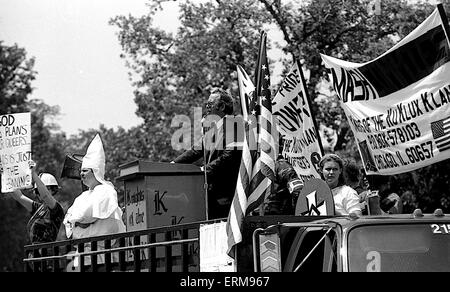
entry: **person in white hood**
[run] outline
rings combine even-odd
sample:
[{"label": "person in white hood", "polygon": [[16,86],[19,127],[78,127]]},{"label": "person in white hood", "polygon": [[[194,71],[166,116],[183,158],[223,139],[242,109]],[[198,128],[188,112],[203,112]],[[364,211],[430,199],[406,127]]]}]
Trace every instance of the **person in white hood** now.
[{"label": "person in white hood", "polygon": [[67,238],[75,239],[123,232],[127,231],[122,220],[122,211],[118,204],[117,193],[112,183],[105,181],[104,177],[105,171],[105,156],[102,142],[98,133],[88,147],[86,155],[83,157],[81,169],[81,180],[89,189],[77,197],[72,205],[68,210],[63,222],[65,226]]}]

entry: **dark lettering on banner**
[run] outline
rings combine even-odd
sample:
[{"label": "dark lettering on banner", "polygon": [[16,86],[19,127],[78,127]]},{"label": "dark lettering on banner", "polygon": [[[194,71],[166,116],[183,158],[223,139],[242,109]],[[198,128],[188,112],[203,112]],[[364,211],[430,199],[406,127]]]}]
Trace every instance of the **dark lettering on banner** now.
[{"label": "dark lettering on banner", "polygon": [[407,166],[409,163],[405,161],[400,151],[396,151],[396,154],[399,161],[402,166]]},{"label": "dark lettering on banner", "polygon": [[383,114],[381,114],[376,116],[370,117],[375,127],[375,131],[378,131],[386,129],[384,122],[383,118],[382,120]]},{"label": "dark lettering on banner", "polygon": [[13,165],[11,166],[5,166],[3,170],[4,174],[6,175],[15,176],[19,175],[19,166],[17,165]]},{"label": "dark lettering on banner", "polygon": [[421,95],[421,99],[427,113],[434,110],[434,109],[429,100],[430,97],[431,99],[431,95],[427,95],[430,93],[426,92],[422,94]]},{"label": "dark lettering on banner", "polygon": [[11,189],[15,188],[19,188],[23,186],[31,183],[31,175],[26,175],[22,176],[18,176],[6,179],[6,186]]},{"label": "dark lettering on banner", "polygon": [[293,144],[293,140],[287,139],[284,140],[283,150],[286,152],[291,152],[291,145]]},{"label": "dark lettering on banner", "polygon": [[287,138],[285,141],[284,148],[284,152],[295,153],[301,153],[306,148],[317,141],[317,136],[315,131],[311,128],[305,131],[298,137],[292,137],[294,138],[288,140]]},{"label": "dark lettering on banner", "polygon": [[345,103],[351,101],[364,101],[376,99],[378,98],[378,93],[372,85],[362,73],[357,69],[351,69],[347,70],[343,68],[340,68],[340,80],[334,68],[327,68],[328,72],[332,75],[333,87],[338,94],[338,97]]},{"label": "dark lettering on banner", "polygon": [[[285,106],[281,110],[272,113],[277,116],[280,124],[283,128],[289,131],[294,132],[301,128],[301,126],[304,122],[302,115],[303,112],[307,117],[311,117],[311,115],[305,106],[307,105],[303,91],[300,91],[298,95]],[[301,102],[301,107],[299,104],[299,99]]]},{"label": "dark lettering on banner", "polygon": [[18,136],[11,138],[7,138],[5,135],[0,142],[0,150],[6,149],[23,146],[28,145],[30,144],[25,137]]},{"label": "dark lettering on banner", "polygon": [[2,178],[3,185],[2,188],[7,191],[13,189],[22,188],[25,186],[29,186],[32,182],[31,174],[27,174],[28,171],[24,171],[25,163],[31,160],[31,141],[29,123],[28,119],[29,115],[25,114],[11,114],[0,116],[0,151],[2,152],[0,155],[0,161],[3,166],[5,174]]},{"label": "dark lettering on banner", "polygon": [[400,165],[397,161],[394,155],[390,153],[385,153],[381,154],[374,154],[374,158],[377,165],[378,169],[382,169],[395,168],[400,166]]},{"label": "dark lettering on banner", "polygon": [[289,157],[285,155],[285,159],[294,167],[300,168],[303,169],[310,169],[311,167],[311,165],[307,158],[303,156],[299,157]]},{"label": "dark lettering on banner", "polygon": [[[388,109],[386,118],[386,122],[389,127],[394,127],[400,124],[404,123],[420,116],[424,114],[419,104],[420,100],[414,100],[406,104],[402,103],[397,104],[395,108]],[[428,112],[426,104],[424,109]],[[422,95],[423,100],[424,95]],[[426,101],[428,103],[427,98]],[[426,98],[426,93],[425,96]]]},{"label": "dark lettering on banner", "polygon": [[410,164],[423,162],[434,157],[433,148],[433,141],[427,141],[420,144],[414,145],[405,149],[404,154],[400,151],[396,151],[394,155],[390,153],[376,154],[374,156],[375,161],[379,169],[386,169],[406,166]]},{"label": "dark lettering on banner", "polygon": [[381,132],[370,135],[367,136],[369,143],[374,150],[383,149],[393,146],[412,141],[422,136],[417,123],[411,123],[403,126],[391,129]]},{"label": "dark lettering on banner", "polygon": [[13,125],[15,121],[15,117],[12,115],[4,115],[0,117],[0,127],[7,127]]},{"label": "dark lettering on banner", "polygon": [[284,98],[285,96],[284,90],[285,91],[288,93],[292,92],[297,86],[300,82],[301,82],[299,73],[297,68],[295,68],[289,73],[283,81],[282,87],[280,88],[279,92]]},{"label": "dark lettering on banner", "polygon": [[5,129],[5,136],[11,136],[22,135],[26,135],[28,132],[25,126],[23,125],[21,126],[6,126]]},{"label": "dark lettering on banner", "polygon": [[370,117],[361,120],[357,120],[350,116],[349,119],[350,123],[352,124],[357,132],[366,133],[371,133],[370,124]]},{"label": "dark lettering on banner", "polygon": [[433,148],[433,142],[431,141],[427,141],[425,142],[424,142],[419,145],[415,145],[406,149],[405,152],[408,158],[410,163],[415,163],[423,161],[430,159],[434,157]]}]

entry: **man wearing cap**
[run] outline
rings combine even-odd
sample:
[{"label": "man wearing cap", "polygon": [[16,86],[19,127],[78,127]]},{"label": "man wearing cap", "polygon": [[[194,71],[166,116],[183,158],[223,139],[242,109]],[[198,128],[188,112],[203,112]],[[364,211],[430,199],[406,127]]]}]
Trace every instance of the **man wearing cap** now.
[{"label": "man wearing cap", "polygon": [[32,178],[35,183],[34,186],[34,194],[36,195],[37,201],[35,201],[26,196],[19,190],[15,190],[10,193],[12,197],[28,210],[32,215],[27,224],[27,233],[32,244],[42,243],[56,241],[60,227],[64,217],[64,211],[60,203],[55,198],[59,190],[59,186],[57,181],[54,176],[48,173],[42,173],[38,175],[35,170],[36,163],[30,159],[29,166],[32,171]]},{"label": "man wearing cap", "polygon": [[118,204],[117,193],[112,183],[109,182],[104,179],[105,169],[105,156],[102,142],[98,133],[88,147],[86,155],[83,157],[81,169],[81,179],[84,185],[88,186],[88,190],[84,192],[76,198],[73,204],[69,209],[64,219],[65,228],[67,237],[75,239],[124,232],[126,231],[125,226],[122,220],[122,211]]}]

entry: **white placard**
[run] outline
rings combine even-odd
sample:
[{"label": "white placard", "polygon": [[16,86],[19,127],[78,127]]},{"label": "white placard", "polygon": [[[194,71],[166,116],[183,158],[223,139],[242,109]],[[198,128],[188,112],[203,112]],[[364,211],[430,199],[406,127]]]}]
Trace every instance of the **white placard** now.
[{"label": "white placard", "polygon": [[10,192],[16,189],[21,189],[30,187],[32,183],[31,170],[29,167],[28,163],[31,159],[31,113],[20,113],[16,114],[0,115],[0,159],[3,169],[3,173],[1,177],[1,192]]}]

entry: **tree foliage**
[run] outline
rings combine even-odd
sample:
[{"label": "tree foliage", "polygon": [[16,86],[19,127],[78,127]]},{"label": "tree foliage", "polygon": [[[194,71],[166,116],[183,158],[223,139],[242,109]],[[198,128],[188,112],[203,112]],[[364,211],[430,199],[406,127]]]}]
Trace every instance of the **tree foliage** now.
[{"label": "tree foliage", "polygon": [[27,111],[27,106],[25,102],[27,99],[28,94],[32,92],[31,81],[35,79],[35,72],[33,70],[34,62],[34,58],[27,59],[25,50],[16,45],[10,46],[3,45],[3,41],[0,41],[0,115],[8,113],[17,113]]},{"label": "tree foliage", "polygon": [[[268,10],[282,32],[287,45],[283,50],[293,56],[304,60],[304,66],[310,71],[309,88],[310,95],[316,102],[313,107],[318,123],[326,125],[336,130],[338,134],[337,142],[334,150],[342,156],[360,161],[354,139],[343,111],[338,105],[338,100],[336,94],[328,84],[328,76],[319,54],[321,53],[349,61],[363,63],[374,59],[392,47],[396,42],[407,35],[429,16],[435,7],[427,2],[419,2],[388,0],[381,1],[381,9],[378,14],[369,13],[369,4],[373,1],[345,0],[311,1],[304,5],[293,6],[294,1],[282,5],[280,1],[259,0]],[[438,207],[450,210],[449,178],[447,174],[450,167],[448,161],[444,161],[406,174],[396,175],[390,178],[395,184],[393,189],[401,195],[406,192],[411,195],[406,198],[406,204],[410,207],[420,207],[427,211],[432,211]],[[447,2],[445,9],[449,11],[450,6]]]},{"label": "tree foliage", "polygon": [[[110,23],[118,29],[118,39],[123,51],[122,57],[129,69],[137,107],[137,115],[143,119],[142,125],[126,130],[122,128],[112,129],[103,125],[96,129],[83,130],[69,138],[61,131],[55,121],[59,114],[59,107],[46,105],[42,100],[28,100],[36,74],[33,68],[35,58],[27,58],[25,50],[17,45],[7,46],[0,41],[0,114],[24,112],[32,112],[32,145],[33,157],[38,163],[38,171],[47,171],[60,177],[65,155],[71,153],[84,154],[95,133],[100,133],[104,144],[106,159],[106,178],[115,184],[121,199],[123,190],[120,182],[115,180],[120,174],[120,165],[138,159],[157,161],[170,161],[179,153],[171,147],[171,136],[175,129],[170,126],[176,114],[191,115],[194,107],[202,107],[213,87],[220,87],[229,90],[234,96],[238,96],[236,65],[241,65],[251,76],[255,63],[260,31],[276,25],[281,32],[286,45],[279,45],[287,57],[283,61],[284,73],[290,68],[293,58],[300,59],[309,76],[308,90],[314,101],[313,108],[318,123],[335,129],[339,134],[335,150],[344,157],[360,160],[354,140],[336,96],[328,84],[328,77],[319,54],[322,53],[355,62],[366,62],[380,55],[411,31],[430,14],[434,7],[425,2],[385,0],[381,1],[381,14],[368,13],[369,0],[275,1],[270,0],[192,1],[179,1],[179,19],[181,24],[176,33],[170,33],[161,29],[154,23],[155,15],[163,10],[165,0],[149,1],[147,14],[140,17],[119,15],[111,19]],[[450,164],[446,161],[406,174],[392,176],[399,194],[407,193],[408,208],[420,207],[428,213],[438,207],[450,210],[449,180]],[[27,242],[25,227],[28,217],[25,210],[14,201],[4,196],[0,197],[0,250],[9,252],[0,253],[0,267],[6,266],[18,271],[22,270],[23,247]],[[81,190],[81,182],[64,178],[61,182],[61,200],[66,211]]]},{"label": "tree foliage", "polygon": [[110,21],[120,29],[118,35],[127,63],[133,74],[139,77],[134,83],[135,89],[135,101],[138,106],[137,114],[144,119],[145,127],[152,145],[149,150],[152,160],[172,160],[175,154],[169,145],[170,135],[173,131],[170,127],[171,120],[177,114],[190,115],[194,107],[202,107],[213,87],[219,87],[231,90],[235,95],[237,91],[236,78],[236,65],[240,64],[245,68],[253,68],[253,62],[256,58],[256,49],[260,30],[267,21],[268,16],[255,1],[247,0],[235,1],[213,1],[199,4],[195,1],[187,1],[180,4],[180,28],[175,35],[166,32],[153,25],[154,14],[161,8],[160,1],[152,2],[148,15],[138,18],[131,16],[118,16]]},{"label": "tree foliage", "polygon": [[310,71],[310,75],[308,87],[311,98],[315,100],[321,95],[327,97],[319,99],[313,106],[318,122],[334,129],[338,132],[338,140],[334,150],[345,150],[346,143],[353,141],[352,135],[342,109],[338,105],[337,96],[327,84],[329,79],[319,53],[325,54],[349,61],[362,63],[372,60],[386,51],[395,44],[395,41],[401,39],[414,29],[430,14],[434,7],[426,2],[418,2],[411,5],[409,1],[385,0],[381,1],[381,11],[376,14],[370,12],[369,6],[372,1],[348,0],[307,1],[305,5],[303,1],[290,1],[285,4],[280,1],[259,0],[268,10],[282,32],[287,45],[283,49],[286,53],[296,58],[304,60],[304,67]]},{"label": "tree foliage", "polygon": [[[286,45],[280,47],[288,57],[284,62],[284,73],[291,66],[293,58],[301,59],[304,67],[309,73],[308,89],[313,101],[313,110],[318,123],[334,129],[338,134],[335,150],[344,157],[360,161],[359,154],[345,116],[331,87],[319,53],[325,54],[355,62],[366,62],[382,54],[415,28],[430,14],[434,7],[427,2],[382,0],[380,13],[371,13],[368,8],[371,0],[282,1],[261,0],[245,1],[212,1],[205,3],[190,1],[180,2],[180,27],[175,35],[163,31],[153,24],[154,15],[162,8],[163,0],[150,2],[148,14],[142,17],[118,16],[110,21],[119,28],[118,36],[131,72],[131,76],[138,77],[135,83],[135,101],[138,106],[138,115],[144,118],[149,140],[158,154],[153,154],[153,148],[149,153],[153,160],[165,160],[176,154],[168,147],[170,139],[170,120],[174,114],[187,114],[195,106],[201,106],[210,88],[216,86],[228,88],[236,95],[236,85],[235,64],[242,64],[251,75],[254,64],[259,31],[274,23],[280,30]],[[439,175],[433,176],[432,166],[412,173],[393,177],[400,182],[398,192],[408,191],[404,186],[414,189],[415,202],[410,204],[424,204],[448,206],[448,193],[434,182],[446,182],[446,176]],[[431,189],[442,194],[430,200]],[[441,168],[449,163],[442,162]]]},{"label": "tree foliage", "polygon": [[[51,122],[59,113],[59,108],[50,106],[39,100],[28,100],[29,96],[32,92],[32,82],[35,78],[36,73],[33,69],[34,63],[34,58],[28,59],[25,50],[17,45],[7,46],[0,42],[0,114],[31,112],[32,153],[32,157],[37,163],[38,172],[44,171],[59,176],[64,158],[64,152],[65,135],[59,131],[58,126]],[[23,256],[23,246],[28,243],[26,232],[26,226],[29,216],[24,208],[6,195],[0,198],[0,250],[9,252],[0,252],[0,267],[7,267],[16,271],[22,270],[23,265],[20,260]],[[66,191],[61,198],[70,200],[70,194]]]}]

